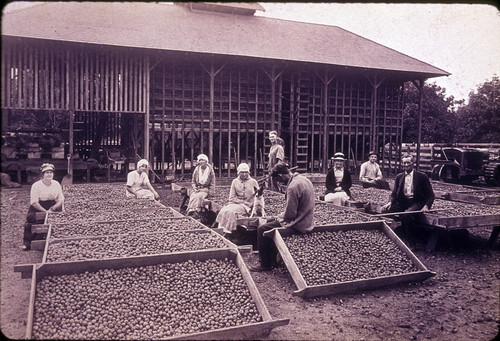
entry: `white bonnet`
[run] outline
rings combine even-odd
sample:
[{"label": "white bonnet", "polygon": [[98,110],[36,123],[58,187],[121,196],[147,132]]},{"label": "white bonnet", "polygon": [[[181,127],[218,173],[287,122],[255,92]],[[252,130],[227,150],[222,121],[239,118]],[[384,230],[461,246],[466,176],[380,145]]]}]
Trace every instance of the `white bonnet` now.
[{"label": "white bonnet", "polygon": [[149,162],[145,159],[142,159],[138,161],[137,164],[137,169],[144,165],[149,166]]},{"label": "white bonnet", "polygon": [[250,170],[250,166],[246,163],[240,163],[238,167],[237,166],[237,170],[238,174],[240,172],[249,172]]},{"label": "white bonnet", "polygon": [[207,162],[209,161],[207,155],[203,154],[199,154],[197,158],[198,161],[203,160],[207,161]]}]

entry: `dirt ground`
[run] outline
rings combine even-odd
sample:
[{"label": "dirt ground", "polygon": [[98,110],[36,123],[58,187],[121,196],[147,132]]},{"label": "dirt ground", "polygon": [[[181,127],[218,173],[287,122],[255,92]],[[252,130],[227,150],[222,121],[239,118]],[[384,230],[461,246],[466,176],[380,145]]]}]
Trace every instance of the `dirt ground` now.
[{"label": "dirt ground", "polygon": [[[429,252],[422,247],[413,247],[412,251],[435,276],[422,282],[405,284],[374,290],[307,299],[292,295],[296,288],[285,267],[275,269],[271,272],[252,274],[258,288],[272,317],[279,319],[286,318],[291,320],[288,325],[275,328],[265,340],[461,340],[492,340],[498,335],[500,319],[499,291],[500,277],[500,250],[498,240],[492,249],[487,247],[487,239],[492,229],[479,228],[471,230],[470,238],[465,245],[440,243],[435,251]],[[39,263],[42,258],[42,251],[21,251],[22,227],[28,205],[29,195],[29,185],[16,189],[1,189],[1,331],[6,338],[17,339],[25,338],[31,279],[21,279],[21,274],[13,271],[13,265]],[[177,208],[182,198],[168,189],[159,188],[162,202]],[[247,253],[242,255],[249,266],[257,265],[258,257],[257,253]]]}]

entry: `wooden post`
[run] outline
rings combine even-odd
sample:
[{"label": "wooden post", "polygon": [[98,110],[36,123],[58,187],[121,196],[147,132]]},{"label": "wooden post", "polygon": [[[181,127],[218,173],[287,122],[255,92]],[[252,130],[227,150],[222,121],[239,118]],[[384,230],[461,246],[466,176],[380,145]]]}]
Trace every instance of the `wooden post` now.
[{"label": "wooden post", "polygon": [[210,92],[209,115],[209,153],[208,158],[213,161],[213,133],[214,107],[215,85],[215,76],[222,70],[225,65],[223,64],[216,72],[215,70],[214,63],[212,59],[209,71],[201,61],[200,63],[203,68],[208,74],[210,77]]},{"label": "wooden post", "polygon": [[275,65],[273,64],[271,67],[271,69],[269,73],[264,67],[263,69],[267,76],[270,78],[271,82],[271,109],[272,107],[271,114],[271,130],[276,130],[275,123],[276,119],[276,115],[275,111],[276,103],[275,96],[276,98],[276,82],[278,78],[282,75],[283,71],[283,70],[277,72]]},{"label": "wooden post", "polygon": [[[67,71],[66,82],[68,94],[67,99],[66,107],[68,108],[69,122],[69,148],[68,152],[70,156],[69,164],[69,168],[68,172],[71,174],[74,174],[73,169],[74,140],[74,118],[75,108],[74,87],[75,83],[74,70],[75,65],[74,60],[74,56],[71,52],[70,54],[69,49],[66,52],[66,63]],[[87,179],[88,182],[91,179]]]},{"label": "wooden post", "polygon": [[419,91],[419,106],[418,119],[417,130],[418,134],[417,135],[417,139],[416,158],[415,167],[417,171],[419,170],[420,162],[420,156],[421,134],[422,121],[423,103],[423,90],[425,79],[422,79],[418,80],[412,81]]},{"label": "wooden post", "polygon": [[378,88],[385,79],[385,76],[379,80],[377,79],[377,75],[373,75],[373,82],[368,75],[366,77],[373,87],[372,98],[372,107],[371,118],[370,127],[371,125],[370,132],[370,150],[376,150],[376,113],[378,106]]},{"label": "wooden post", "polygon": [[149,57],[147,55],[145,58],[145,63],[142,72],[144,72],[144,80],[143,87],[145,88],[143,93],[145,97],[144,98],[144,115],[145,113],[144,120],[144,154],[143,156],[146,160],[150,160],[149,149],[149,144],[150,134],[149,130],[150,102],[150,88],[149,90],[150,84],[150,69],[149,65],[150,65]]},{"label": "wooden post", "polygon": [[322,172],[326,173],[328,166],[328,139],[329,135],[328,130],[328,121],[329,117],[328,110],[328,97],[329,85],[335,77],[335,75],[330,76],[328,71],[326,68],[323,75],[317,74],[318,78],[322,81],[323,85],[323,99],[322,103],[323,129],[323,148],[322,155],[323,153],[322,162]]}]

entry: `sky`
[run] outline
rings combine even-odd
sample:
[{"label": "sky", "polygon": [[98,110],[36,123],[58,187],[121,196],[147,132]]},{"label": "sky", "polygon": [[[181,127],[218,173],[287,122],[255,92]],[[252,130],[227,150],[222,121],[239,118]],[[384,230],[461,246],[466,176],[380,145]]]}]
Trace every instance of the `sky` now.
[{"label": "sky", "polygon": [[453,96],[456,100],[467,99],[470,91],[476,90],[478,86],[491,79],[496,74],[500,77],[500,13],[495,6],[483,4],[395,4],[379,3],[375,4],[343,3],[271,3],[259,2],[267,11],[256,14],[268,17],[337,26],[444,70],[452,74],[447,77],[429,78],[426,83],[434,83],[446,89],[446,96]]},{"label": "sky", "polygon": [[[456,4],[440,3],[426,4],[408,3],[404,4],[394,3],[342,3],[326,2],[322,3],[302,2],[293,2],[275,3],[259,2],[265,8],[265,12],[258,11],[256,15],[281,19],[337,26],[451,73],[448,77],[430,78],[427,82],[436,84],[446,89],[445,96],[452,96],[458,100],[462,99],[467,100],[470,91],[476,90],[479,85],[491,79],[495,75],[500,75],[500,13],[495,6],[483,4]],[[16,1],[7,6],[4,11],[26,6],[26,2]],[[37,4],[32,2],[27,5]]]}]

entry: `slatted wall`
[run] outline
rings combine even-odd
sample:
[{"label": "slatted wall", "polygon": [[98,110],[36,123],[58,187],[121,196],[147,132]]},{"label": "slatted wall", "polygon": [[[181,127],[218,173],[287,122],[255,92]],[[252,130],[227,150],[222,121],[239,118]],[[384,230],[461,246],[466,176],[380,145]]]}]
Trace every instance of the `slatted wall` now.
[{"label": "slatted wall", "polygon": [[[331,74],[325,77],[321,74],[312,72],[308,73],[302,72],[295,76],[295,96],[292,96],[292,122],[291,135],[294,140],[293,147],[296,152],[293,159],[293,163],[298,166],[300,171],[307,172],[324,172],[335,152],[343,152],[352,168],[356,168],[367,159],[367,154],[372,148],[380,152],[379,157],[387,160],[381,166],[388,172],[395,164],[396,160],[390,156],[384,158],[384,145],[389,144],[394,149],[399,151],[401,141],[403,104],[401,83],[385,81],[380,84],[377,90],[377,105],[375,109],[375,115],[371,115],[374,109],[373,101],[374,89],[366,77],[338,76]],[[369,142],[374,135],[375,146]],[[325,86],[327,94],[325,99]]]},{"label": "slatted wall", "polygon": [[[195,160],[199,153],[209,154],[210,141],[214,152],[210,160],[217,170],[219,176],[228,174],[235,169],[239,162],[249,162],[254,174],[265,166],[265,156],[268,152],[269,146],[267,134],[273,126],[273,112],[276,122],[280,121],[279,108],[280,102],[277,91],[273,111],[271,94],[273,93],[271,80],[262,67],[219,63],[212,66],[210,61],[194,61],[190,63],[168,60],[156,66],[152,72],[151,98],[152,113],[151,118],[155,128],[153,150],[159,169],[163,172],[169,167],[174,167],[184,174],[186,167],[191,168],[190,160]],[[211,77],[213,77],[213,103],[211,103]],[[165,164],[175,160],[174,165]],[[213,138],[209,141],[211,129]]]},{"label": "slatted wall", "polygon": [[[75,114],[74,137],[75,151],[87,155],[97,142],[99,147],[116,146],[129,147],[130,140],[125,139],[128,145],[124,145],[123,135],[130,135],[130,132],[123,133],[124,125],[121,114],[144,114],[148,112],[149,56],[122,49],[113,49],[96,46],[21,40],[9,39],[3,43],[2,54],[2,110],[10,109],[4,113],[2,123],[7,126],[2,130],[16,129],[16,126],[7,127],[17,121],[8,119],[13,116],[22,116],[34,110],[40,112],[55,111]],[[63,132],[68,140],[69,126]],[[100,137],[100,141],[96,141],[96,137]]]},{"label": "slatted wall", "polygon": [[29,43],[25,41],[10,42],[2,48],[2,107],[12,109],[27,109],[66,110],[70,109],[70,98],[74,99],[73,110],[100,112],[124,112],[145,113],[149,70],[148,58],[141,55],[117,51],[113,52],[108,49],[90,48],[77,45],[67,46],[49,43]]}]

